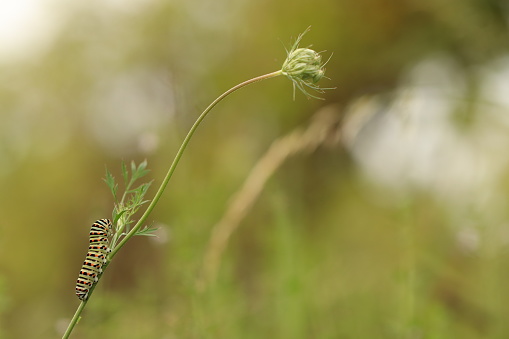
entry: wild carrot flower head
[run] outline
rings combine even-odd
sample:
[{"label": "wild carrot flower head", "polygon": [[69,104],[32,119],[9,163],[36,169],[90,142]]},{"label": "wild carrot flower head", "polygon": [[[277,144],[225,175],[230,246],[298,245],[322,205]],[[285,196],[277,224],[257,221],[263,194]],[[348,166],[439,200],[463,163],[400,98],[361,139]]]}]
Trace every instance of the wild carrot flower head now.
[{"label": "wild carrot flower head", "polygon": [[325,76],[325,69],[324,67],[327,62],[323,63],[321,54],[309,48],[299,48],[298,46],[302,38],[309,30],[309,27],[305,32],[299,35],[291,49],[287,53],[287,57],[281,69],[282,73],[288,77],[293,82],[294,88],[296,87],[304,93],[308,97],[320,98],[310,94],[306,91],[305,87],[310,88],[320,93],[324,93],[324,89],[315,84]]}]

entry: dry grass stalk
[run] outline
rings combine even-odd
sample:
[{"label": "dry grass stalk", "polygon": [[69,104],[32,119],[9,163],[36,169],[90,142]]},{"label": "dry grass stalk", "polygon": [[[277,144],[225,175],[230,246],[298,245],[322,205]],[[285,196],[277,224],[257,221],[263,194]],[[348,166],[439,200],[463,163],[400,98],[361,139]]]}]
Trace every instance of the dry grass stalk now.
[{"label": "dry grass stalk", "polygon": [[268,150],[253,167],[243,185],[233,196],[222,218],[213,228],[206,252],[204,256],[201,274],[197,284],[198,289],[202,291],[208,286],[215,281],[223,253],[233,232],[237,229],[243,219],[249,211],[260,194],[268,180],[284,162],[290,156],[301,153],[308,153],[323,145],[335,145],[339,143],[339,130],[340,120],[339,107],[332,105],[324,108],[317,112],[306,129],[297,129],[285,136],[273,142]]}]

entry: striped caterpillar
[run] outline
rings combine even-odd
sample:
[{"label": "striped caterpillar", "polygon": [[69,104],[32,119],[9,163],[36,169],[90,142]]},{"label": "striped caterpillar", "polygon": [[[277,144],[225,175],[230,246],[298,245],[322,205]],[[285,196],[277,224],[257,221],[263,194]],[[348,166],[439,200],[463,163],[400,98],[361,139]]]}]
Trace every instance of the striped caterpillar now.
[{"label": "striped caterpillar", "polygon": [[90,232],[89,249],[79,274],[76,285],[76,294],[80,300],[87,300],[90,288],[98,281],[98,276],[102,271],[103,264],[106,263],[106,255],[110,252],[108,236],[111,234],[112,228],[112,222],[108,219],[100,219],[93,223]]}]

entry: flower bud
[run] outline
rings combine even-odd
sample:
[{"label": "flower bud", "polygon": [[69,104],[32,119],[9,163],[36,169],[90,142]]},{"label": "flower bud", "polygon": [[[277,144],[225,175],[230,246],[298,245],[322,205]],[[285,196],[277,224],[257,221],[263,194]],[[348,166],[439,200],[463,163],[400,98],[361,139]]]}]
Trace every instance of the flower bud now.
[{"label": "flower bud", "polygon": [[305,90],[304,86],[311,88],[323,94],[323,90],[315,84],[322,79],[325,75],[324,63],[322,63],[322,58],[319,53],[309,48],[298,48],[298,45],[303,36],[309,29],[298,37],[292,48],[288,53],[287,57],[281,69],[282,74],[286,75],[293,82],[294,86],[300,89],[308,97],[316,97],[310,94]]},{"label": "flower bud", "polygon": [[321,56],[313,50],[306,48],[299,48],[290,52],[282,67],[283,74],[287,75],[289,78],[297,80],[317,82],[323,77],[324,72],[321,68]]}]

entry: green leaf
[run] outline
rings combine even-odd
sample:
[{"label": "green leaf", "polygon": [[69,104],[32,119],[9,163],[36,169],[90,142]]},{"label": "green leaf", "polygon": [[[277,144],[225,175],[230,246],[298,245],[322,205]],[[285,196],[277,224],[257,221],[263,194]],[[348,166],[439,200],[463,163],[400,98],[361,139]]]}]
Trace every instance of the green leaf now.
[{"label": "green leaf", "polygon": [[118,184],[115,183],[115,180],[112,174],[108,170],[106,167],[106,178],[103,179],[106,183],[112,193],[113,196],[116,202],[117,198],[117,195],[116,195],[118,188]]},{"label": "green leaf", "polygon": [[[131,178],[133,178],[135,173],[137,169],[136,165],[134,161],[131,161]],[[133,181],[133,179],[130,180]]]},{"label": "green leaf", "polygon": [[135,181],[136,180],[140,178],[141,178],[149,173],[149,170],[146,169],[147,165],[147,160],[145,160],[139,164],[137,168],[136,167],[133,162],[134,168],[132,171],[132,175]]},{"label": "green leaf", "polygon": [[124,209],[125,210],[119,211],[121,212],[117,214],[115,208],[114,221],[113,219],[113,224],[116,224],[118,221],[122,216],[124,214],[128,211]]},{"label": "green leaf", "polygon": [[136,232],[135,235],[140,236],[149,236],[156,237],[158,236],[154,234],[152,234],[160,228],[148,227],[150,226],[145,226],[144,228]]}]

